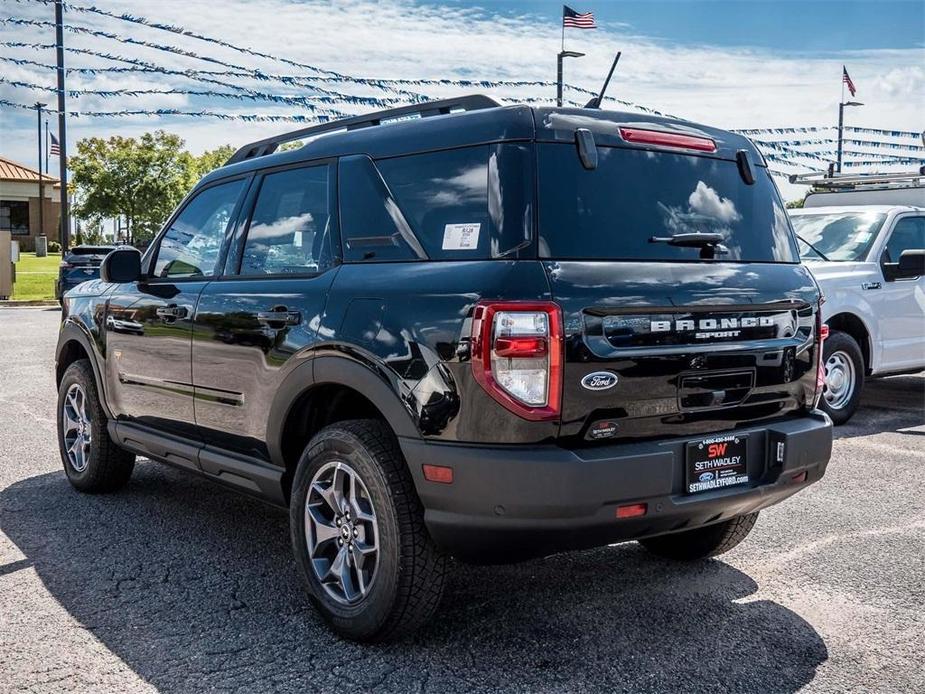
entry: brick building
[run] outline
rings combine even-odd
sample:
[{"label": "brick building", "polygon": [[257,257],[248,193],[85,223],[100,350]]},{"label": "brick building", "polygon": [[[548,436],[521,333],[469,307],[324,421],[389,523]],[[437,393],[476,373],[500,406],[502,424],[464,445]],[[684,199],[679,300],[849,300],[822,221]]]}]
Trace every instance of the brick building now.
[{"label": "brick building", "polygon": [[60,211],[60,186],[57,178],[43,175],[43,196],[44,200],[43,215],[43,229],[39,230],[39,171],[0,156],[0,229],[10,230],[12,240],[19,240],[21,251],[34,251],[36,237],[43,234],[51,241],[57,241]]}]

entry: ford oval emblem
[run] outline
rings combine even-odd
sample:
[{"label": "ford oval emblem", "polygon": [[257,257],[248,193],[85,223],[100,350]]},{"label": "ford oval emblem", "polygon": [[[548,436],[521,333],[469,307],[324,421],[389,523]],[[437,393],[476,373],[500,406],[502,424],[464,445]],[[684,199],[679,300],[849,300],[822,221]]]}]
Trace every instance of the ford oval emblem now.
[{"label": "ford oval emblem", "polygon": [[698,481],[703,482],[712,481],[714,478],[714,472],[704,472],[699,476]]},{"label": "ford oval emblem", "polygon": [[586,389],[594,391],[606,390],[616,385],[618,381],[617,375],[608,371],[598,371],[586,375],[581,381],[581,385]]}]

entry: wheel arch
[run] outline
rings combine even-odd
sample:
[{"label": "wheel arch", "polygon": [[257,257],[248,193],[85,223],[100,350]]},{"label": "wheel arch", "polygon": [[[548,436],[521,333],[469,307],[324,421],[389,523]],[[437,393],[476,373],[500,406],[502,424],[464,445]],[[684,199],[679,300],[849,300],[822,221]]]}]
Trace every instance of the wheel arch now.
[{"label": "wheel arch", "polygon": [[858,343],[864,360],[865,374],[870,375],[872,371],[873,345],[870,331],[864,319],[852,312],[845,311],[836,314],[827,319],[826,323],[831,330],[837,330],[848,334]]},{"label": "wheel arch", "polygon": [[74,321],[68,320],[62,326],[56,351],[55,364],[55,385],[59,386],[65,372],[72,363],[81,359],[87,359],[90,363],[93,373],[101,405],[108,418],[112,418],[106,395],[106,391],[97,357],[97,351],[93,349],[91,337]]},{"label": "wheel arch", "polygon": [[288,500],[295,469],[304,447],[315,433],[328,424],[349,419],[373,418],[384,421],[396,436],[419,438],[420,434],[411,414],[402,403],[397,378],[390,380],[388,371],[371,363],[364,363],[348,357],[324,355],[309,359],[291,372],[277,392],[269,414],[267,430],[267,445],[272,462],[286,469],[282,480],[284,495]]}]

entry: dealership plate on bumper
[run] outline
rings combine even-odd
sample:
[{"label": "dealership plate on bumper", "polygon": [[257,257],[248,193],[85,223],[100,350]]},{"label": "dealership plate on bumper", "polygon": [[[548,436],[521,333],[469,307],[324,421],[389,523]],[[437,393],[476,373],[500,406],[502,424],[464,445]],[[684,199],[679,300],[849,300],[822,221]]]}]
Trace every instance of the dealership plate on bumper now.
[{"label": "dealership plate on bumper", "polygon": [[747,483],[749,479],[746,470],[746,437],[739,435],[721,435],[687,443],[686,451],[687,493],[692,494]]}]

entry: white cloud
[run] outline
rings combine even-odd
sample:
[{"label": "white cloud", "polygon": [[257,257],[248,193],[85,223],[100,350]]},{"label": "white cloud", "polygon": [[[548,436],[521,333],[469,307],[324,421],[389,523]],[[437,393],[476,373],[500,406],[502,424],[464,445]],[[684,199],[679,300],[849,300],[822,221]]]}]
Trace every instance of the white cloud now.
[{"label": "white cloud", "polygon": [[920,104],[925,90],[925,71],[919,65],[890,69],[879,81],[879,86],[885,94],[898,97],[918,98]]},{"label": "white cloud", "polygon": [[[370,77],[552,80],[560,37],[557,22],[528,15],[496,17],[488,10],[445,5],[418,5],[406,0],[332,2],[316,0],[231,0],[221,3],[187,0],[119,0],[100,4],[109,11],[143,16],[254,49],[347,74]],[[573,32],[568,47],[586,52],[587,57],[567,62],[566,81],[597,90],[616,48],[624,54],[609,91],[613,96],[721,127],[732,128],[835,124],[842,64],[847,63],[865,106],[848,112],[850,125],[920,130],[925,104],[922,67],[925,50],[856,51],[845,45],[845,52],[821,56],[754,50],[668,44],[633,35],[632,30],[619,25],[594,32]],[[71,138],[116,134],[135,135],[159,126],[181,134],[194,151],[260,138],[286,129],[288,124],[246,123],[194,119],[137,117],[131,120],[77,118],[69,122]],[[265,73],[310,76],[312,71],[239,53],[188,37],[87,14],[71,13],[67,20],[83,26],[177,47]],[[172,108],[250,113],[309,113],[296,107],[262,102],[218,100],[176,95],[112,99],[85,96],[69,105],[84,110]],[[67,34],[67,44],[156,63],[174,69],[223,70],[222,66],[133,45]],[[224,89],[185,77],[132,73],[102,77],[72,76],[73,89],[146,88]],[[4,109],[0,114],[0,152],[29,163],[34,157],[33,116]],[[53,43],[52,28],[25,28],[0,25],[0,40]],[[264,92],[292,95],[310,95],[311,90],[268,81],[215,77]],[[54,73],[0,63],[0,74],[42,84],[53,84]],[[0,97],[20,102],[53,101],[53,95],[0,86]],[[50,6],[8,2],[9,14],[49,20]],[[494,92],[495,96],[555,98],[553,87],[508,89]],[[318,83],[339,92],[375,96],[387,94],[383,90],[361,85]],[[54,52],[4,48],[4,54],[52,64]],[[454,95],[461,90],[448,85],[408,89],[436,97]],[[68,65],[83,66],[114,64],[91,56],[68,55]],[[342,110],[355,114],[365,108],[345,105]]]},{"label": "white cloud", "polygon": [[698,181],[695,189],[689,197],[688,202],[692,211],[699,214],[716,220],[724,224],[728,224],[738,220],[742,217],[736,210],[734,202],[730,199],[721,197],[715,190],[702,181]]}]

